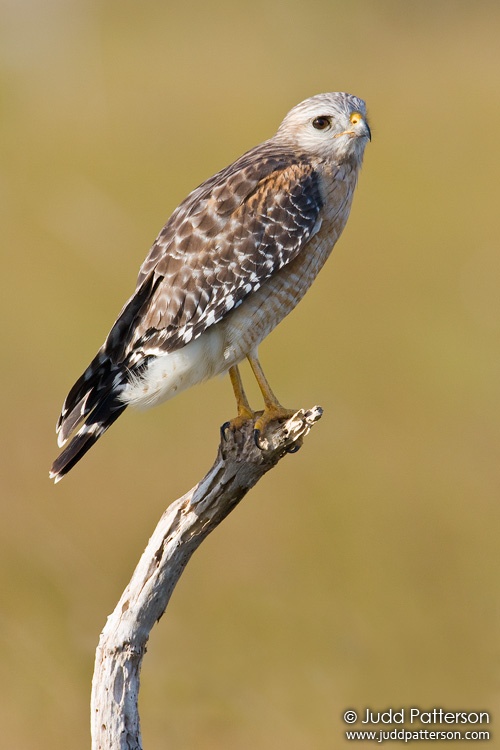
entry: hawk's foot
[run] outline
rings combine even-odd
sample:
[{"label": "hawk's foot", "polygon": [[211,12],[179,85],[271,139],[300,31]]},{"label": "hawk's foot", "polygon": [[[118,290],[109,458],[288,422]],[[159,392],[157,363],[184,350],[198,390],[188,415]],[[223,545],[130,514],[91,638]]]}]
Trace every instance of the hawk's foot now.
[{"label": "hawk's foot", "polygon": [[249,407],[239,404],[238,415],[231,420],[225,422],[221,427],[221,436],[225,441],[227,438],[227,431],[229,430],[233,432],[238,431],[246,423],[250,421],[255,421],[257,414]]},{"label": "hawk's foot", "polygon": [[254,431],[254,439],[257,446],[261,450],[265,447],[261,443],[261,437],[267,426],[274,421],[283,421],[293,416],[298,411],[295,409],[288,409],[282,406],[278,403],[272,403],[266,407],[263,413],[259,416],[255,422]]}]

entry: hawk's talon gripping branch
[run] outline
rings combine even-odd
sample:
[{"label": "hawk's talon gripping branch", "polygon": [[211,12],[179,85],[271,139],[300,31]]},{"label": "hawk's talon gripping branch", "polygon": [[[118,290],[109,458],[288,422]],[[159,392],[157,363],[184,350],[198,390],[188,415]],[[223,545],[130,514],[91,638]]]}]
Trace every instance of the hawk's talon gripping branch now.
[{"label": "hawk's talon gripping branch", "polygon": [[253,434],[255,444],[260,450],[264,450],[264,446],[262,446],[260,442],[261,432],[259,429],[254,429]]},{"label": "hawk's talon gripping branch", "polygon": [[221,440],[227,441],[227,431],[229,430],[230,426],[230,421],[226,421],[221,425],[220,430],[220,436]]}]

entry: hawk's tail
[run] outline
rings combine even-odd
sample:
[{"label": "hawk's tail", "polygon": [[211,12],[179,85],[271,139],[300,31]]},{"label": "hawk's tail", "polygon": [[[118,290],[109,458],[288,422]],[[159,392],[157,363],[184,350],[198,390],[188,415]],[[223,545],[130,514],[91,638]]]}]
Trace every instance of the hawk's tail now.
[{"label": "hawk's tail", "polygon": [[81,424],[79,429],[66,447],[54,462],[49,475],[57,483],[83,456],[120,415],[126,407],[120,397],[127,384],[126,369],[122,366],[113,364],[102,349],[73,387],[67,397],[57,424],[58,444],[62,447],[76,427]]},{"label": "hawk's tail", "polygon": [[114,324],[105,342],[85,371],[71,389],[65,401],[57,424],[58,444],[62,447],[77,427],[81,425],[69,444],[55,461],[50,472],[50,477],[58,481],[74,466],[127,407],[120,397],[127,386],[130,371],[137,373],[146,362],[140,347],[136,349],[134,356],[127,356],[127,346],[130,342],[130,336],[137,318],[163,278],[151,272],[141,283],[132,297],[128,300]]}]

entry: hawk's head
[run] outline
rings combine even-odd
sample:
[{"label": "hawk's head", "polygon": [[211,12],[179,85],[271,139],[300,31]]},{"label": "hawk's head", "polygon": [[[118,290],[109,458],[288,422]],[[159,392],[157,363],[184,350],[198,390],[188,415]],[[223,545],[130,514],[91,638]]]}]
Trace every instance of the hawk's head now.
[{"label": "hawk's head", "polygon": [[371,134],[367,119],[365,102],[359,98],[343,92],[334,92],[313,96],[294,107],[285,117],[276,134],[276,138],[287,141],[291,145],[319,158],[338,162],[353,160],[359,165],[362,160],[365,146],[371,138]]}]

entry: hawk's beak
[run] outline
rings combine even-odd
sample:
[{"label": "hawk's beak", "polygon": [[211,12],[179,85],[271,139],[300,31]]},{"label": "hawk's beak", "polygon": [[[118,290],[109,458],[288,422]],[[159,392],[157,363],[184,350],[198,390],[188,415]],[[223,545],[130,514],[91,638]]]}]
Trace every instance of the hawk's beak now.
[{"label": "hawk's beak", "polygon": [[336,134],[333,136],[336,138],[346,135],[359,138],[366,138],[371,141],[371,131],[367,122],[360,113],[354,113],[351,117],[352,128]]},{"label": "hawk's beak", "polygon": [[353,126],[353,134],[359,137],[364,137],[371,141],[371,131],[367,121],[360,113],[354,113],[351,117],[351,122]]}]

